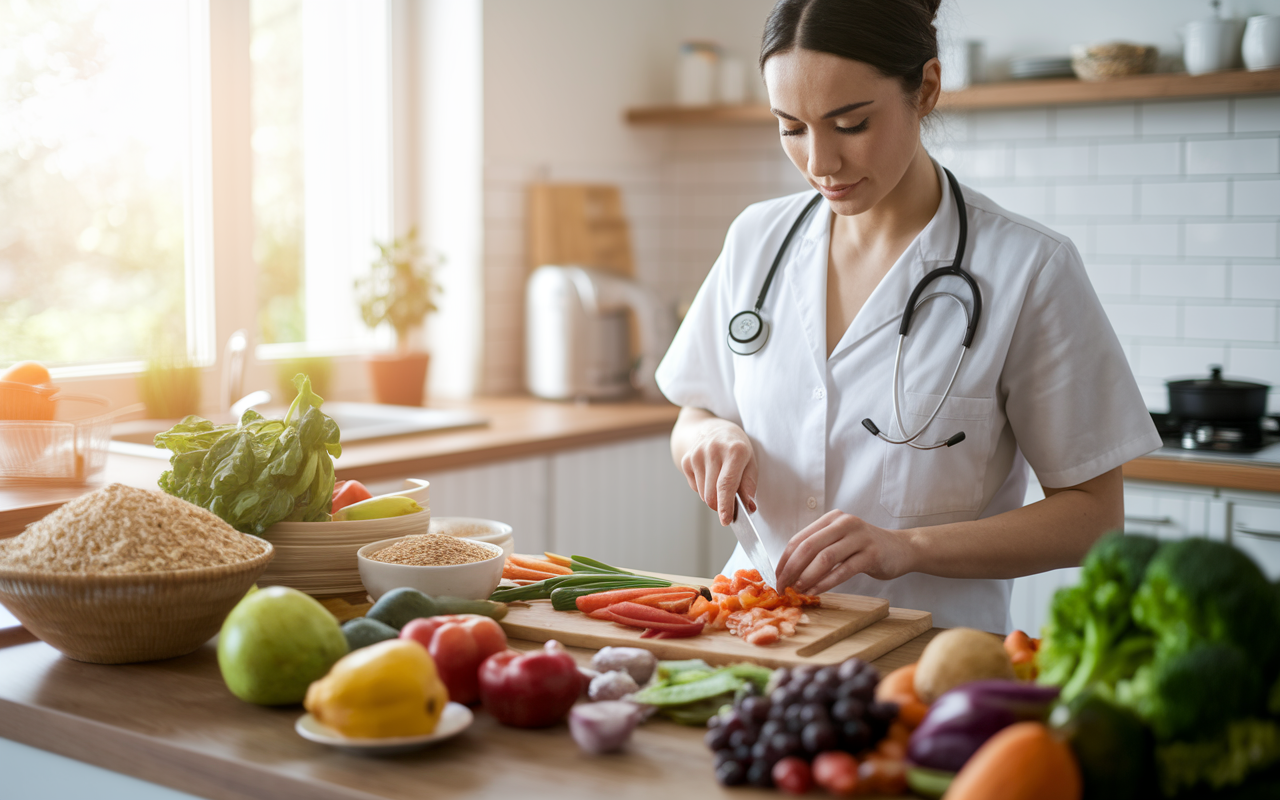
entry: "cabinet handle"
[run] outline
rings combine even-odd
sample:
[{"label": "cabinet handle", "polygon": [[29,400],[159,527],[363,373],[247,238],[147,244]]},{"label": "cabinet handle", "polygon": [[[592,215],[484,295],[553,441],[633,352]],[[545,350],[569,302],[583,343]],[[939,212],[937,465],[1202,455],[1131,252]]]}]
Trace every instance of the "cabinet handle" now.
[{"label": "cabinet handle", "polygon": [[1175,523],[1172,518],[1168,516],[1162,517],[1148,517],[1130,516],[1126,515],[1123,520],[1127,523],[1131,523],[1157,525],[1171,525]]},{"label": "cabinet handle", "polygon": [[1237,524],[1235,527],[1235,532],[1254,536],[1262,538],[1280,540],[1280,532],[1256,529]]}]

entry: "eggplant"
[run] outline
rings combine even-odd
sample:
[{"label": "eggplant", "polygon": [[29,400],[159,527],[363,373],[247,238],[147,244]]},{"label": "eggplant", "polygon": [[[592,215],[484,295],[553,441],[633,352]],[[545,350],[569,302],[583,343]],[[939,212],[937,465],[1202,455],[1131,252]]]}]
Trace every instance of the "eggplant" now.
[{"label": "eggplant", "polygon": [[955,772],[994,734],[1015,722],[1046,719],[1061,690],[1056,687],[1040,686],[1004,680],[985,680],[968,683],[946,692],[935,701],[920,726],[913,732],[908,743],[907,758],[913,764],[935,770]]}]

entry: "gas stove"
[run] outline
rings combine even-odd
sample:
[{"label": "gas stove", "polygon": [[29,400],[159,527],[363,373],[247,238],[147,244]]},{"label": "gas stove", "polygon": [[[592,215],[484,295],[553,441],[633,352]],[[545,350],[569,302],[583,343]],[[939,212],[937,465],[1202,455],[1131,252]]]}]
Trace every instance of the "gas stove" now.
[{"label": "gas stove", "polygon": [[1186,450],[1237,453],[1253,453],[1280,441],[1280,417],[1265,417],[1252,421],[1230,421],[1180,420],[1169,414],[1152,412],[1151,416],[1166,446]]}]

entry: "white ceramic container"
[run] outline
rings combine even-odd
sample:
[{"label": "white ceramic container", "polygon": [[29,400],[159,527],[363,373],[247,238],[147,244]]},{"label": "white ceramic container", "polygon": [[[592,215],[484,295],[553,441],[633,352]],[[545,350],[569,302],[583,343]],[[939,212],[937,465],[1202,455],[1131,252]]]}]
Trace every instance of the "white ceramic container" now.
[{"label": "white ceramic container", "polygon": [[1184,42],[1184,62],[1187,70],[1192,76],[1232,69],[1239,65],[1240,49],[1243,27],[1240,20],[1211,17],[1187,23],[1182,30]]},{"label": "white ceramic container", "polygon": [[1248,18],[1245,28],[1242,45],[1242,55],[1245,66],[1248,70],[1255,71],[1280,67],[1280,15],[1261,15]]},{"label": "white ceramic container", "polygon": [[356,552],[361,582],[375,602],[385,593],[399,587],[413,588],[432,596],[449,596],[467,599],[487,599],[497,587],[501,579],[505,557],[502,547],[496,544],[471,540],[476,544],[491,551],[492,556],[486,560],[464,564],[437,566],[421,566],[389,563],[373,560],[369,556],[406,537],[399,537],[365,545]]}]

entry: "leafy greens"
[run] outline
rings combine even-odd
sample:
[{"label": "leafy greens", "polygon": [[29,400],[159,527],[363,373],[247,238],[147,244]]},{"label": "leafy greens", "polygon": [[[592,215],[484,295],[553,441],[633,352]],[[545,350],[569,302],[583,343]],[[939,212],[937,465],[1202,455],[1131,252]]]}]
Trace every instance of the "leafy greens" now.
[{"label": "leafy greens", "polygon": [[172,451],[169,470],[161,475],[159,485],[163,491],[209,510],[242,532],[260,535],[279,521],[327,521],[334,487],[333,459],[341,455],[340,432],[336,422],[319,411],[324,400],[312,391],[309,377],[298,373],[292,382],[299,391],[283,420],[267,419],[252,409],[245,411],[238,423],[218,426],[200,416],[189,416],[169,430],[156,436],[155,447]]}]

